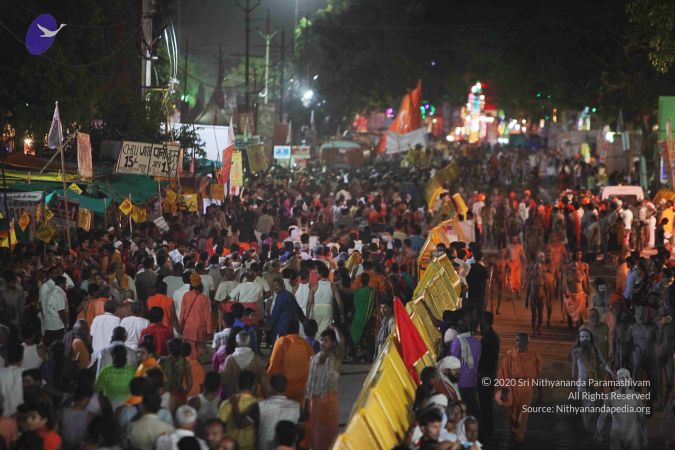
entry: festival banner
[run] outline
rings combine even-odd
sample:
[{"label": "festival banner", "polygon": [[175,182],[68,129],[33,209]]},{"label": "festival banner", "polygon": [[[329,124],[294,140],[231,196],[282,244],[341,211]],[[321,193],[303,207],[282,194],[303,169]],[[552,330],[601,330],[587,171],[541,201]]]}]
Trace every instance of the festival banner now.
[{"label": "festival banner", "polygon": [[177,207],[178,211],[197,212],[198,210],[198,198],[197,194],[181,194],[178,200]]},{"label": "festival banner", "polygon": [[77,132],[77,146],[78,166],[79,174],[82,178],[89,179],[93,178],[92,150],[91,147],[90,135],[86,133]]},{"label": "festival banner", "polygon": [[80,195],[84,192],[83,191],[76,183],[72,183],[69,187],[68,185],[68,189]]},{"label": "festival banner", "polygon": [[78,214],[77,227],[87,231],[91,230],[92,218],[92,214],[91,210],[84,208],[79,208]]},{"label": "festival banner", "polygon": [[224,187],[226,187],[222,184],[211,184],[210,187],[210,198],[213,200],[219,200],[221,201],[225,199],[225,191]]},{"label": "festival banner", "polygon": [[266,154],[265,148],[263,144],[257,144],[253,145],[249,145],[247,149],[248,156],[249,166],[251,173],[255,173],[257,172],[266,170],[268,167],[268,160]]},{"label": "festival banner", "polygon": [[166,221],[163,216],[162,216],[155,218],[153,221],[160,231],[165,232],[169,231],[169,227]]},{"label": "festival banner", "polygon": [[179,144],[144,143],[140,142],[124,141],[121,147],[115,173],[121,173],[173,178],[177,177],[179,161],[181,152]]},{"label": "festival banner", "polygon": [[18,242],[15,231],[14,223],[13,219],[9,225],[10,231],[5,231],[0,233],[0,247],[9,248],[10,246],[10,240],[13,248]]},{"label": "festival banner", "polygon": [[242,154],[239,150],[232,153],[232,158],[230,174],[230,187],[243,187],[243,167]]},{"label": "festival banner", "polygon": [[128,216],[132,210],[133,209],[133,205],[131,201],[129,199],[125,198],[121,204],[119,205],[119,209],[123,214]]},{"label": "festival banner", "polygon": [[[43,191],[29,191],[31,192],[8,193],[0,195],[0,211],[4,214],[6,207],[10,219],[17,218],[24,212],[27,212],[29,216],[35,217],[38,209],[43,200]],[[6,195],[7,205],[4,204]]]},{"label": "festival banner", "polygon": [[165,199],[164,197],[165,202],[167,202],[171,204],[175,203],[177,199],[177,195],[172,189],[168,188],[167,187],[165,194]]},{"label": "festival banner", "polygon": [[134,222],[138,223],[142,223],[147,221],[147,213],[145,208],[142,208],[138,206],[134,206],[131,213],[131,217]]},{"label": "festival banner", "polygon": [[47,223],[42,223],[44,224],[40,224],[36,231],[35,236],[38,239],[48,244],[52,239],[55,233],[54,229],[51,225]]},{"label": "festival banner", "polygon": [[24,211],[21,215],[18,222],[19,227],[23,233],[26,229],[30,223],[30,218],[28,214]]}]

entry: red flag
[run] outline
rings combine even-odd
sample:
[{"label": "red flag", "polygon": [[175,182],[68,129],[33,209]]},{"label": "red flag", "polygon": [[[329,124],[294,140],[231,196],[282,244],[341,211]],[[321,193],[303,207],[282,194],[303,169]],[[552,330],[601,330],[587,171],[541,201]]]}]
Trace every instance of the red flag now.
[{"label": "red flag", "polygon": [[386,151],[387,134],[388,133],[384,132],[381,137],[380,140],[377,145],[376,150],[375,149],[376,154],[384,154]]},{"label": "red flag", "polygon": [[416,371],[413,365],[428,352],[427,348],[423,340],[400,299],[397,296],[394,300],[394,314],[401,351],[403,360],[411,375],[417,384],[420,382]]},{"label": "red flag", "polygon": [[223,155],[222,166],[219,174],[218,181],[219,184],[228,184],[229,180],[231,168],[232,156],[234,149],[234,145],[232,144],[223,150]]},{"label": "red flag", "polygon": [[418,129],[422,126],[420,106],[421,106],[421,92],[422,86],[420,80],[415,89],[407,94],[403,97],[396,117],[389,129],[390,131],[401,134],[407,133]]},{"label": "red flag", "polygon": [[416,130],[422,127],[421,111],[420,108],[422,104],[422,83],[420,79],[415,89],[410,93],[411,101],[411,105],[412,109],[410,115],[410,121],[409,123],[410,131]]}]

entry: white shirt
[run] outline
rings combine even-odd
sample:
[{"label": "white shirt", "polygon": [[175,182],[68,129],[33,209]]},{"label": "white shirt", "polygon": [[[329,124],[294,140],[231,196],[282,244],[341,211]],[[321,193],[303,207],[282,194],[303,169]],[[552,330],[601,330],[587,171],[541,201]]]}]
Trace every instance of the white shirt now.
[{"label": "white shirt", "polygon": [[[184,437],[196,437],[193,431],[182,429],[177,429],[172,433],[163,435],[159,437],[155,445],[155,450],[178,450],[178,442]],[[201,450],[208,450],[206,443],[202,439],[196,438],[199,442]]]},{"label": "white shirt", "polygon": [[93,348],[92,360],[96,360],[100,357],[100,353],[110,344],[114,328],[120,325],[120,318],[112,314],[107,312],[102,315],[95,317],[92,323],[90,334],[92,337],[92,350]]},{"label": "white shirt", "polygon": [[250,282],[246,281],[237,285],[230,293],[230,297],[235,301],[247,303],[256,302],[262,297],[263,291],[261,285],[255,282]]},{"label": "white shirt", "polygon": [[180,319],[180,310],[183,297],[190,289],[190,284],[183,284],[180,288],[175,291],[173,295],[174,304],[176,311],[176,316]]},{"label": "white shirt", "polygon": [[633,213],[630,209],[622,209],[620,213],[619,214],[623,222],[625,230],[631,230],[632,227]]},{"label": "white shirt", "polygon": [[59,311],[65,311],[66,305],[66,293],[58,286],[54,285],[53,288],[46,293],[45,297],[41,299],[42,325],[44,330],[55,331],[66,328],[59,314]]},{"label": "white shirt", "polygon": [[3,400],[3,416],[10,416],[16,413],[18,405],[23,404],[23,391],[22,374],[25,368],[14,366],[10,366],[5,368],[0,369],[0,394],[2,394]]},{"label": "white shirt", "polygon": [[211,291],[215,290],[214,284],[213,277],[207,274],[200,275],[200,276],[203,287],[203,293],[210,299],[211,295]]},{"label": "white shirt", "polygon": [[120,326],[124,327],[127,332],[127,338],[125,345],[130,348],[135,350],[139,343],[142,330],[149,326],[150,322],[146,319],[141,317],[132,316],[128,316],[121,320]]},{"label": "white shirt", "polygon": [[220,302],[224,301],[227,296],[229,296],[232,291],[239,283],[234,280],[229,281],[223,280],[219,285],[215,295],[214,300]]},{"label": "white shirt", "polygon": [[212,344],[212,348],[216,350],[220,348],[221,346],[225,345],[228,339],[231,332],[231,328],[225,328],[225,329],[217,333],[215,333],[213,339]]},{"label": "white shirt", "polygon": [[176,290],[183,286],[184,284],[182,277],[171,275],[163,278],[163,280],[167,286],[167,291],[166,295],[169,297],[172,297]]}]

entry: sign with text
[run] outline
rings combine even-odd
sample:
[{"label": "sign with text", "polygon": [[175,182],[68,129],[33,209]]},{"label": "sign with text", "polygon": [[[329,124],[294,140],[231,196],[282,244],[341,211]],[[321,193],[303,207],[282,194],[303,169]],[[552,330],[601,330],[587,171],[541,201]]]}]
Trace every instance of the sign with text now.
[{"label": "sign with text", "polygon": [[[6,208],[10,219],[17,218],[24,212],[28,213],[32,217],[36,217],[37,210],[43,199],[43,191],[30,191],[32,192],[8,193],[0,195],[0,212],[5,213],[5,206]],[[7,205],[4,204],[6,195]]]},{"label": "sign with text", "polygon": [[274,146],[274,159],[285,159],[287,160],[291,158],[291,146]]},{"label": "sign with text", "polygon": [[180,147],[176,144],[154,144],[128,141],[124,141],[121,147],[116,168],[117,173],[133,174],[172,178],[177,177],[177,173],[180,157]]}]

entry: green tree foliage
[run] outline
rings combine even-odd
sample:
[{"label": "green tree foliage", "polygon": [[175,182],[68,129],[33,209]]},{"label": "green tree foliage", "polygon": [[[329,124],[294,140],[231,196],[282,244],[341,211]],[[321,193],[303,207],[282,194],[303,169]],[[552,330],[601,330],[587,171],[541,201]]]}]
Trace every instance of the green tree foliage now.
[{"label": "green tree foliage", "polygon": [[666,73],[675,61],[675,2],[659,0],[630,0],[627,5],[627,9],[630,19],[641,31],[649,45],[649,58],[653,67],[660,73]]},{"label": "green tree foliage", "polygon": [[[641,37],[643,30],[629,21],[624,0],[583,1],[529,0],[514,3],[491,0],[477,0],[470,2],[450,2],[443,0],[344,0],[337,4],[333,2],[313,20],[309,30],[308,61],[312,72],[319,72],[318,87],[321,95],[326,98],[329,113],[347,123],[354,112],[386,106],[397,107],[401,95],[421,78],[424,82],[424,98],[437,102],[446,98],[452,105],[461,105],[465,100],[469,87],[478,80],[487,85],[491,100],[512,115],[529,115],[535,118],[542,117],[553,108],[578,110],[585,106],[603,107],[607,118],[623,108],[626,121],[639,125],[645,112],[653,114],[658,94],[671,93],[675,83],[674,76],[653,73],[649,65],[649,50]],[[674,3],[643,0],[635,0],[641,3]],[[664,23],[672,22],[674,15],[669,13]]]},{"label": "green tree foliage", "polygon": [[[94,145],[102,138],[146,140],[156,140],[160,138],[163,115],[161,100],[152,96],[146,101],[141,98],[140,85],[140,2],[130,2],[123,0],[67,0],[56,2],[41,0],[9,0],[0,4],[0,19],[3,23],[0,33],[4,55],[0,76],[0,111],[12,113],[11,120],[16,130],[16,138],[18,146],[26,135],[35,136],[38,149],[47,133],[54,108],[54,101],[58,101],[63,124],[71,130],[91,131]],[[35,17],[46,12],[52,14],[58,22],[68,24],[58,35],[49,51],[39,57],[28,54],[22,40],[28,25]],[[162,24],[170,12],[166,8],[167,0],[159,0],[155,26]],[[92,129],[92,120],[105,124],[103,129]]]}]

